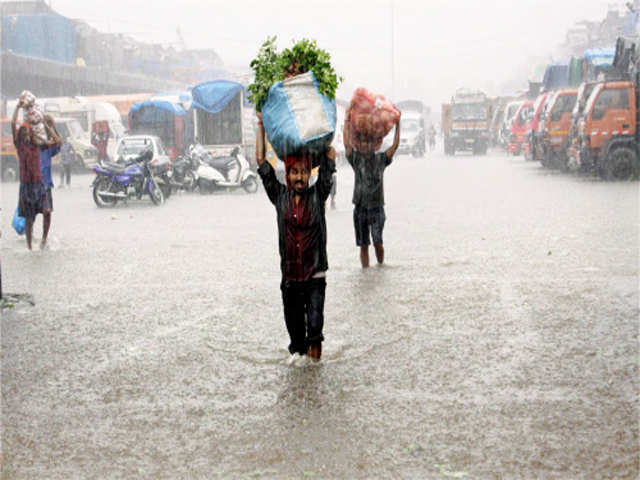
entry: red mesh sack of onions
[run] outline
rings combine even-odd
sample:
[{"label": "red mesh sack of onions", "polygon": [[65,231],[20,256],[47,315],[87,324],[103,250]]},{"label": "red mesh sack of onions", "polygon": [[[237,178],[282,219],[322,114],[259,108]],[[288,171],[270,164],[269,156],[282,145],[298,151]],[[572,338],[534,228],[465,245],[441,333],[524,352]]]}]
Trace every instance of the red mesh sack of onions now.
[{"label": "red mesh sack of onions", "polygon": [[358,88],[354,93],[350,103],[350,114],[351,144],[352,148],[358,151],[368,152],[378,150],[382,144],[384,138],[394,126],[400,116],[399,110],[387,99],[383,96],[372,92],[364,88]]}]

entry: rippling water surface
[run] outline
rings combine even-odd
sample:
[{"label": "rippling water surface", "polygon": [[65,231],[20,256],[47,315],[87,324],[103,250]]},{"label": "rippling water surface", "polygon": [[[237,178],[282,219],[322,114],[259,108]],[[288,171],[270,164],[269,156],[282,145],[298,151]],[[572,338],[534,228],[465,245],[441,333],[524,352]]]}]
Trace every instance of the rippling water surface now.
[{"label": "rippling water surface", "polygon": [[433,155],[430,159],[397,158],[386,173],[386,266],[361,271],[354,241],[350,200],[353,176],[348,166],[339,168],[337,210],[327,210],[329,270],[325,314],[325,342],[321,364],[289,363],[280,294],[275,213],[264,193],[176,194],[161,208],[146,200],[103,210],[92,204],[89,175],[73,177],[73,189],[55,190],[50,250],[29,252],[9,226],[18,185],[2,183],[2,289],[33,294],[37,306],[20,305],[2,312],[2,459],[4,478],[36,479],[105,478],[337,479],[500,478],[638,478],[638,335],[639,183],[613,183],[550,172],[519,158]]}]

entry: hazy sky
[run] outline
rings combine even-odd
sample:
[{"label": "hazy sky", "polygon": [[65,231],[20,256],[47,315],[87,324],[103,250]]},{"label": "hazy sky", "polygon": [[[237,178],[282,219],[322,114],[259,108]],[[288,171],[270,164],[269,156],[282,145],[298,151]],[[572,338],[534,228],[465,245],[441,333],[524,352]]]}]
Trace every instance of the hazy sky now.
[{"label": "hazy sky", "polygon": [[280,46],[289,46],[293,39],[313,38],[332,55],[335,68],[345,79],[337,95],[348,100],[355,87],[365,86],[398,100],[405,98],[420,98],[435,107],[459,86],[497,88],[522,70],[532,67],[525,61],[529,56],[548,57],[563,40],[568,29],[578,20],[603,20],[611,2],[590,0],[492,0],[488,1],[418,0],[340,0],[280,0],[271,2],[242,0],[188,0],[167,2],[160,0],[109,0],[108,7],[102,2],[70,0],[52,0],[52,7],[65,16],[84,19],[102,31],[127,33],[140,40],[164,43],[177,42],[176,28],[180,26],[187,48],[215,48],[227,65],[246,66],[255,55],[264,39],[270,35],[278,35]]}]

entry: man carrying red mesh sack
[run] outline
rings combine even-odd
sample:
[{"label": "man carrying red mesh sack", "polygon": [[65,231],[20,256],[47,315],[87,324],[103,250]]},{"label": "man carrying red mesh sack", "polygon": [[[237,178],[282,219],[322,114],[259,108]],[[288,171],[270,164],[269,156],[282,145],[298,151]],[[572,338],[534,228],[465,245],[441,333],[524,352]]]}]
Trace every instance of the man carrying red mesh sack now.
[{"label": "man carrying red mesh sack", "polygon": [[[399,144],[400,124],[400,111],[382,96],[372,94],[365,89],[357,89],[346,112],[343,136],[347,160],[352,167],[355,175],[353,200],[354,208],[354,224],[356,243],[360,248],[360,259],[363,268],[369,268],[369,253],[370,237],[373,241],[377,261],[380,266],[384,262],[383,231],[385,221],[383,176],[385,168],[390,165]],[[395,132],[392,146],[384,152],[375,152],[380,149],[383,140],[395,124]]]}]

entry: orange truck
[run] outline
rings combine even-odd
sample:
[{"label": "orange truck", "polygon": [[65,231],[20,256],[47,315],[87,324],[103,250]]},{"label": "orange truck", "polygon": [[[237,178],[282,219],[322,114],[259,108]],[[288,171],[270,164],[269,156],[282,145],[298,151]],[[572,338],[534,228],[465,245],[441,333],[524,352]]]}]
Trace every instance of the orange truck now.
[{"label": "orange truck", "polygon": [[575,105],[578,91],[575,89],[561,89],[554,93],[544,120],[543,132],[541,140],[543,155],[541,161],[542,165],[549,168],[558,168],[566,171],[568,164],[568,142],[571,123],[571,115]]},{"label": "orange truck", "polygon": [[639,161],[638,114],[638,79],[636,74],[635,80],[612,81],[600,83],[595,87],[586,103],[582,117],[578,123],[578,147],[576,151],[576,162],[583,170],[594,170],[605,180],[627,180],[638,177],[640,169]]},{"label": "orange truck", "polygon": [[640,134],[638,128],[639,101],[640,57],[635,44],[626,38],[617,39],[613,69],[603,81],[594,85],[577,122],[577,139],[572,150],[572,163],[583,171],[594,171],[606,180],[626,180],[637,179],[640,174]]}]

